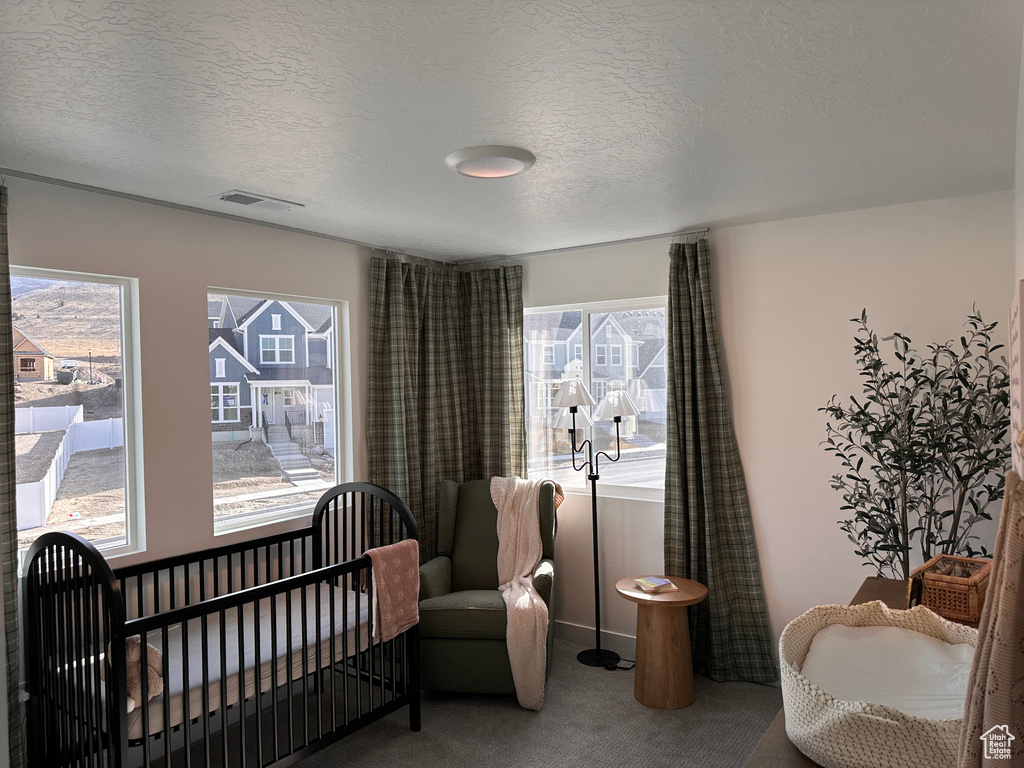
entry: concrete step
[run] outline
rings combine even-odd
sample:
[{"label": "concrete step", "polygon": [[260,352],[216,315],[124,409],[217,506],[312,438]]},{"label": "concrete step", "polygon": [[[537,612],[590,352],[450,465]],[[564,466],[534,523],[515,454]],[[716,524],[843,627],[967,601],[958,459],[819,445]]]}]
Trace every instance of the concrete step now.
[{"label": "concrete step", "polygon": [[268,446],[275,456],[288,455],[302,455],[298,447],[292,443],[287,443],[283,444],[272,444]]},{"label": "concrete step", "polygon": [[304,469],[285,470],[285,475],[289,481],[295,484],[308,483],[315,482],[319,483],[321,479],[319,473],[311,468],[308,467]]}]

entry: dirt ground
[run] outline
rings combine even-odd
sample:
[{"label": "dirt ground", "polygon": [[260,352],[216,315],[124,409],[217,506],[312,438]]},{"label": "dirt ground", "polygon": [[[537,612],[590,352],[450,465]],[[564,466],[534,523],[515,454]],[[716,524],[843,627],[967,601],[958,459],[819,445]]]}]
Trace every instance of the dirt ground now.
[{"label": "dirt ground", "polygon": [[[79,452],[71,457],[55,501],[45,526],[19,532],[19,546],[25,547],[42,534],[52,530],[61,530],[79,534],[91,541],[125,536],[125,463],[123,447]],[[80,517],[72,518],[72,513],[77,513]]]},{"label": "dirt ground", "polygon": [[[280,468],[269,448],[263,442],[254,441],[242,443],[213,443],[215,518],[265,510],[285,504],[308,503],[315,502],[321,494],[320,490],[227,503],[216,503],[216,500],[269,491],[285,491],[296,487],[284,480]],[[334,464],[330,463],[318,468],[323,481],[334,483]]]},{"label": "dirt ground", "polygon": [[[19,546],[25,547],[48,530],[63,530],[76,533],[92,541],[125,536],[125,461],[123,448],[77,452],[70,460],[58,495],[45,526],[19,532]],[[284,505],[312,504],[320,497],[322,490],[303,491],[283,480],[280,468],[267,446],[260,442],[213,444],[214,500],[272,491],[296,491],[288,494],[217,504],[214,517],[261,511]],[[27,474],[32,467],[42,477],[51,462],[62,432],[18,436],[18,478],[23,479],[22,468],[24,459]],[[322,479],[329,484],[334,482],[333,463],[319,467]]]},{"label": "dirt ground", "polygon": [[52,463],[65,432],[61,430],[49,432],[19,434],[15,435],[16,451],[16,477],[18,483],[28,483],[37,482],[43,478]]}]

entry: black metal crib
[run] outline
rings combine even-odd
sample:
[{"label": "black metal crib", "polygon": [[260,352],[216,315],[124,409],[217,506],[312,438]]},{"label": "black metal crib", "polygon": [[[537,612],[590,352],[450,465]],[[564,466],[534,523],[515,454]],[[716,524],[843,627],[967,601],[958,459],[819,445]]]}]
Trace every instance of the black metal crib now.
[{"label": "black metal crib", "polygon": [[[46,533],[29,549],[22,581],[23,638],[26,650],[27,748],[29,766],[162,766],[286,766],[407,704],[411,730],[420,729],[418,635],[415,627],[385,643],[372,632],[373,579],[367,549],[417,537],[416,525],[406,505],[391,492],[365,482],[335,486],[320,498],[307,528],[112,570],[94,547],[74,534]],[[134,710],[128,713],[126,638],[139,637],[141,694]],[[147,671],[151,661],[164,689],[152,699]]]}]

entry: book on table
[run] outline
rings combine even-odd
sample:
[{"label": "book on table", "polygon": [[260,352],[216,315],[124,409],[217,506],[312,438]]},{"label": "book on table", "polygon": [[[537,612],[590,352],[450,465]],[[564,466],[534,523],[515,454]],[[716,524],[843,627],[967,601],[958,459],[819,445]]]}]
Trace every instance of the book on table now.
[{"label": "book on table", "polygon": [[668,579],[660,577],[649,576],[633,579],[636,586],[643,591],[650,592],[677,591],[678,587]]}]

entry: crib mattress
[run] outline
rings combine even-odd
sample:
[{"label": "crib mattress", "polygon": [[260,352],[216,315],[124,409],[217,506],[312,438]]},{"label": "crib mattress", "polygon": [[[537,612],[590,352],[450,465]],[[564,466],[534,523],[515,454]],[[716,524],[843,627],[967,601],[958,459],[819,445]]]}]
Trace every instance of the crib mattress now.
[{"label": "crib mattress", "polygon": [[[188,622],[188,676],[184,675],[182,625],[169,629],[165,651],[161,633],[150,633],[147,642],[164,654],[168,668],[163,693],[150,699],[148,710],[148,732],[153,735],[164,730],[165,699],[170,728],[201,716],[205,710],[213,712],[222,708],[222,690],[226,707],[239,703],[241,682],[244,700],[256,695],[257,666],[253,604],[248,604],[242,610],[242,659],[244,671],[239,673],[239,618],[237,609],[227,610],[223,630],[223,644],[226,649],[223,681],[221,659],[222,632],[219,615],[207,617],[205,649],[201,620]],[[300,680],[304,674],[340,661],[368,648],[370,637],[368,596],[360,595],[359,613],[357,617],[355,591],[320,584],[319,636],[315,584],[305,588],[306,615],[304,644],[301,590],[291,592],[290,623],[286,595],[278,594],[273,611],[266,599],[258,616],[260,648],[258,678],[261,693],[292,680]],[[127,715],[128,736],[132,741],[141,738],[144,732],[142,708],[138,707]],[[334,623],[331,627],[330,602],[334,600]]]}]

